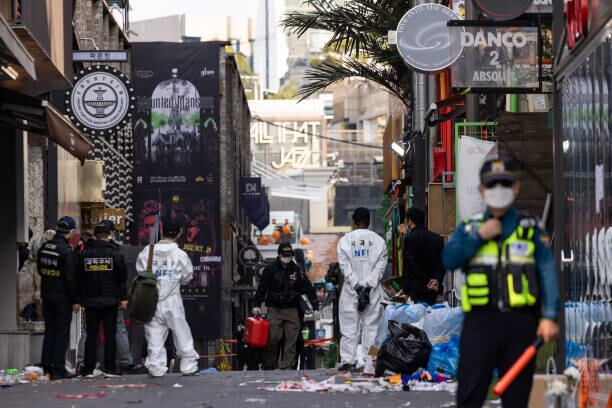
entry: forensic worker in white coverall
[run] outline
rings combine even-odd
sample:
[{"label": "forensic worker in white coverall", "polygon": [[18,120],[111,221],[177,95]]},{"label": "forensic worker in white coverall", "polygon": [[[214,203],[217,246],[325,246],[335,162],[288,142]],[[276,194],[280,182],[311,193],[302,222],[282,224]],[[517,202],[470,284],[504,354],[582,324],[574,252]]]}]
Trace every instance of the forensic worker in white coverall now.
[{"label": "forensic worker in white coverall", "polygon": [[379,322],[383,314],[383,309],[380,303],[381,297],[380,283],[387,265],[387,250],[385,241],[376,233],[368,229],[370,222],[370,213],[368,209],[361,207],[356,209],[353,215],[353,230],[345,235],[338,243],[337,252],[339,264],[344,276],[344,283],[339,302],[339,316],[341,336],[340,345],[341,364],[338,370],[347,371],[356,369],[357,359],[357,349],[360,337],[360,327],[363,331],[363,340],[362,349],[368,360],[372,358],[366,354],[374,343]]},{"label": "forensic worker in white coverall", "polygon": [[[181,235],[181,226],[173,220],[165,220],[162,224],[162,240],[155,244],[152,267],[157,279],[157,286],[159,294],[157,308],[153,319],[145,325],[145,335],[148,347],[148,354],[145,364],[151,376],[160,378],[167,372],[167,354],[164,346],[169,330],[172,330],[173,337],[177,355],[180,359],[180,370],[183,375],[196,375],[200,372],[198,366],[199,354],[195,351],[191,331],[186,319],[180,288],[192,279],[193,271],[193,265],[188,255],[180,249],[176,241]],[[147,246],[139,255],[136,266],[138,272],[146,272],[149,250]]]}]

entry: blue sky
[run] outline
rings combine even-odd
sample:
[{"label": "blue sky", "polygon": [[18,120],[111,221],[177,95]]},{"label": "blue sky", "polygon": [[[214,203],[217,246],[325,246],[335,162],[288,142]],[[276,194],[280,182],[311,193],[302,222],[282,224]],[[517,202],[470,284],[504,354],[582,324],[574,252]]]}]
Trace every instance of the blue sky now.
[{"label": "blue sky", "polygon": [[203,12],[211,15],[226,16],[250,16],[255,17],[258,3],[263,0],[130,0],[132,10],[130,13],[130,20],[135,21],[169,15],[181,14],[191,12]]}]

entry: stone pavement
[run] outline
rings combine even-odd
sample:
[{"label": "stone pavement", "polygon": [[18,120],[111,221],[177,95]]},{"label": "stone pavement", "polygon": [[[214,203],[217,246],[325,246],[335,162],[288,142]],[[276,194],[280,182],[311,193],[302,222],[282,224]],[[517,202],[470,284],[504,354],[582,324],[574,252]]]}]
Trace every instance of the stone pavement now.
[{"label": "stone pavement", "polygon": [[[235,408],[242,407],[251,408],[270,407],[347,408],[368,407],[377,408],[390,407],[433,408],[453,406],[454,396],[447,392],[413,392],[351,393],[326,393],[274,392],[257,389],[286,380],[299,380],[303,372],[287,371],[205,373],[195,377],[184,377],[179,374],[174,374],[161,378],[150,378],[145,375],[132,375],[114,379],[72,380],[42,384],[26,384],[0,390],[0,408],[39,407],[61,407],[76,408],[99,407],[116,408],[127,407],[160,407]],[[103,391],[107,394],[103,397],[96,399],[56,399],[57,394],[94,394]],[[113,385],[115,384],[147,384],[147,388],[127,388],[117,389],[95,387],[99,385]],[[329,371],[307,371],[308,375],[318,381],[325,379],[336,373]],[[173,387],[179,383],[182,387]]]}]

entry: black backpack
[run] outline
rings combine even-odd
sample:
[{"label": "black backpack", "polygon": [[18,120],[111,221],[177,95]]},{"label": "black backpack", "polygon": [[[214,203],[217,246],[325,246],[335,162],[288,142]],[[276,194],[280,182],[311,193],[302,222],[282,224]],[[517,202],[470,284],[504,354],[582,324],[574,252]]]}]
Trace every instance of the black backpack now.
[{"label": "black backpack", "polygon": [[146,272],[138,272],[131,285],[129,296],[128,307],[130,318],[138,323],[145,324],[151,321],[156,311],[159,296],[156,277],[152,270],[152,265],[154,245],[150,245]]}]

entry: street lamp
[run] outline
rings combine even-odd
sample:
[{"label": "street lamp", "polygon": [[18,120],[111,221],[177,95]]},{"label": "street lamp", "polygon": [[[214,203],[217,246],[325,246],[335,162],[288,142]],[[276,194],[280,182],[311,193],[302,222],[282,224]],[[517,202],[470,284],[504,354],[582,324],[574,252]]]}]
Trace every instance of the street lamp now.
[{"label": "street lamp", "polygon": [[401,158],[403,159],[406,152],[406,151],[402,145],[404,144],[399,144],[402,142],[393,142],[391,145],[392,150]]}]

